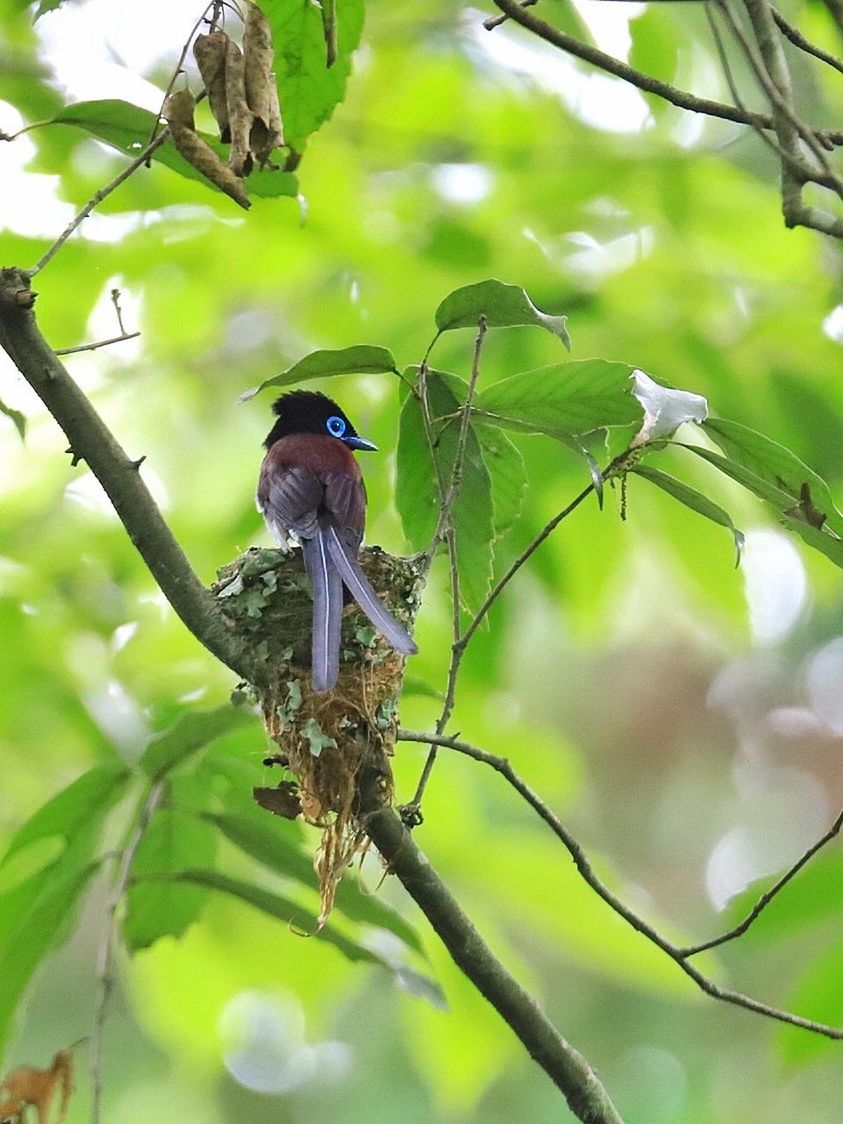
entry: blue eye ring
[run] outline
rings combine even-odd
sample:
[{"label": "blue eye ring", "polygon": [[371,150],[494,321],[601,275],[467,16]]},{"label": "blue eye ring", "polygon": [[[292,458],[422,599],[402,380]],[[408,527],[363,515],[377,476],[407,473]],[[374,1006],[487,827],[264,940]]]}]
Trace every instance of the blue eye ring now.
[{"label": "blue eye ring", "polygon": [[340,417],[335,415],[328,418],[326,422],[326,427],[329,433],[336,438],[342,438],[346,430],[346,422]]}]

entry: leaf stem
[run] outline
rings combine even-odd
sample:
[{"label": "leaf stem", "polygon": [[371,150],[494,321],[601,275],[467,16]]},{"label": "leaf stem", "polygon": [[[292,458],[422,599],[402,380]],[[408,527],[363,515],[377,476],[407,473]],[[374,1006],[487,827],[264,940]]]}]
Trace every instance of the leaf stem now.
[{"label": "leaf stem", "polygon": [[101,1124],[104,1029],[109,1002],[115,983],[114,960],[114,941],[117,913],[130,878],[132,865],[143,837],[163,797],[166,781],[162,779],[153,783],[148,790],[139,811],[136,824],[121,854],[116,879],[105,906],[104,919],[97,960],[97,976],[100,986],[99,998],[95,1011],[92,1039],[91,1075],[92,1083],[92,1124]]}]

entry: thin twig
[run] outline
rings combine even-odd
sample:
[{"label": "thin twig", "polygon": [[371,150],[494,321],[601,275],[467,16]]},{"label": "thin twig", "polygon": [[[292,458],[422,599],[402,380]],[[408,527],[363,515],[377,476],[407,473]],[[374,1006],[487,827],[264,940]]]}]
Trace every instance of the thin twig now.
[{"label": "thin twig", "polygon": [[[836,176],[828,161],[825,150],[811,128],[803,123],[793,108],[790,78],[783,52],[767,0],[743,0],[752,25],[756,46],[750,43],[733,11],[730,0],[717,0],[718,5],[728,18],[734,34],[771,105],[775,129],[780,145],[795,166],[797,173],[835,191],[843,190],[843,183]],[[819,163],[820,169],[810,168],[801,158],[797,138],[803,140]]]},{"label": "thin twig", "polygon": [[843,74],[843,60],[826,51],[803,36],[799,29],[790,24],[777,9],[771,8],[773,18],[780,30],[791,43],[798,48],[830,66],[839,72]]},{"label": "thin twig", "polygon": [[53,119],[51,118],[35,122],[24,126],[11,134],[4,131],[0,130],[0,142],[12,142],[22,135],[34,129],[53,123]]},{"label": "thin twig", "polygon": [[[497,15],[499,16],[489,18],[483,21],[483,25],[484,29],[491,31],[505,23],[509,17],[506,15]],[[539,0],[520,0],[520,6],[523,8],[534,6]]]},{"label": "thin twig", "polygon": [[[700,97],[644,73],[589,44],[581,42],[524,9],[517,0],[493,0],[496,6],[514,21],[551,45],[625,81],[643,91],[657,96],[681,109],[745,125],[756,125],[765,129],[775,129],[774,122],[771,116],[750,111],[731,105]],[[842,143],[843,135],[840,131],[817,130],[816,134],[834,144]],[[840,4],[843,11],[843,0],[832,0]]]},{"label": "thin twig", "polygon": [[202,14],[193,26],[183,46],[166,88],[150,135],[147,144],[151,144],[156,138],[164,108],[178,77],[182,70],[183,64],[192,41],[197,32],[206,19],[209,10],[213,9],[209,30],[213,32],[221,13],[221,5],[220,0],[212,0],[206,6]]},{"label": "thin twig", "polygon": [[119,329],[121,335],[127,335],[125,326],[123,320],[121,305],[120,304],[121,294],[119,289],[115,287],[111,290],[110,295],[111,301],[114,307]]},{"label": "thin twig", "polygon": [[[481,314],[478,320],[478,328],[473,350],[472,365],[465,401],[461,408],[461,420],[448,487],[443,490],[441,472],[439,478],[441,503],[439,516],[431,544],[427,552],[429,564],[439,542],[444,538],[448,549],[450,576],[452,612],[452,647],[443,707],[436,723],[436,732],[441,734],[447,726],[454,707],[457,682],[461,660],[465,649],[460,646],[461,620],[461,596],[456,534],[453,518],[453,509],[461,488],[473,404],[480,373],[480,361],[487,328],[486,316]],[[420,805],[436,759],[437,751],[434,745],[430,750],[412,800],[404,810],[404,824],[416,824],[420,823]],[[431,440],[431,455],[434,451]],[[432,426],[429,431],[432,439]],[[430,414],[428,405],[427,419]]]},{"label": "thin twig", "polygon": [[113,951],[117,913],[128,884],[135,855],[152,818],[162,798],[166,781],[160,780],[152,784],[142,806],[135,826],[121,854],[116,880],[105,907],[104,921],[97,960],[97,976],[100,986],[100,993],[95,1012],[92,1040],[91,1074],[92,1080],[92,1124],[101,1124],[104,1029],[109,1001],[115,982]]},{"label": "thin twig", "polygon": [[430,551],[435,550],[435,543],[443,537],[445,528],[452,524],[453,507],[460,490],[464,465],[472,408],[479,376],[481,354],[487,328],[485,315],[481,315],[478,320],[478,330],[474,345],[471,372],[465,402],[460,409],[461,421],[450,480],[446,491],[442,499],[437,526]]},{"label": "thin twig", "polygon": [[[734,101],[741,109],[745,109],[731,69],[727,52],[710,4],[705,4],[704,9],[727,84]],[[760,126],[750,125],[752,129],[765,146],[773,152],[779,161],[786,163],[801,174],[805,171],[801,160],[796,160],[782,148],[774,136]],[[735,32],[733,24],[734,14],[721,6],[720,10],[723,17]]]},{"label": "thin twig", "polygon": [[809,861],[812,857],[838,835],[843,825],[843,811],[841,811],[829,830],[819,839],[766,891],[761,896],[744,919],[732,929],[717,937],[699,944],[678,949],[678,954],[684,958],[694,956],[702,952],[729,942],[745,933],[766,907],[790,881]]},{"label": "thin twig", "polygon": [[146,146],[138,156],[111,181],[97,192],[76,215],[57,239],[31,269],[22,272],[29,280],[44,268],[73,233],[99,204],[146,162],[149,155],[162,145],[169,135],[169,125],[157,137]]},{"label": "thin twig", "polygon": [[118,336],[103,340],[87,344],[61,349],[55,349],[55,355],[61,356],[83,352],[91,351],[118,343],[137,338],[142,334],[138,331],[128,333],[124,333]]},{"label": "thin twig", "polygon": [[687,960],[687,951],[677,947],[619,899],[596,875],[581,845],[534,791],[516,774],[507,760],[455,738],[403,729],[399,729],[397,739],[449,748],[490,766],[503,776],[551,829],[567,850],[584,880],[601,899],[633,928],[666,954],[707,994],[719,1000],[754,1012],[763,1016],[837,1040],[843,1040],[843,1029],[820,1023],[766,1004],[742,993],[720,986],[706,976]]},{"label": "thin twig", "polygon": [[507,16],[548,43],[619,78],[644,91],[660,97],[679,108],[742,124],[756,123],[764,128],[773,128],[772,118],[766,115],[742,111],[737,107],[694,95],[644,73],[591,45],[578,40],[522,8],[518,0],[494,0],[495,5]]}]

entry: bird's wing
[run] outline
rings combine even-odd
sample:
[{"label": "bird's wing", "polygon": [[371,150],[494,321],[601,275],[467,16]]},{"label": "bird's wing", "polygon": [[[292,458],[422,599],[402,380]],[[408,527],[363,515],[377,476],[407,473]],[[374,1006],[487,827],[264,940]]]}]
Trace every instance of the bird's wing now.
[{"label": "bird's wing", "polygon": [[322,503],[323,511],[329,513],[334,524],[346,542],[356,552],[362,542],[366,513],[366,491],[361,477],[343,473],[329,472],[324,477],[324,497]]},{"label": "bird's wing", "polygon": [[276,466],[270,466],[266,457],[261,470],[257,495],[257,505],[272,533],[281,540],[285,539],[287,532],[292,531],[301,538],[313,538],[318,532],[316,513],[322,502],[325,490],[322,482],[316,474],[306,467],[284,466],[281,470]]}]

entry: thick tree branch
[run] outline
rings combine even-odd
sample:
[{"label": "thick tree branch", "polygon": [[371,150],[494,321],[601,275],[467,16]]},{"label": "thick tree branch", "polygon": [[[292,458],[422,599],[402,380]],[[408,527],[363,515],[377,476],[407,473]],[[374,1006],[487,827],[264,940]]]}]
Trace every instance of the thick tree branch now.
[{"label": "thick tree branch", "polygon": [[130,459],[52,351],[37,327],[32,307],[35,297],[24,271],[9,268],[0,270],[0,342],[28,383],[32,386],[67,436],[74,461],[84,460],[103,487],[132,540],[165,596],[185,625],[210,652],[238,674],[253,681],[257,671],[253,661],[224,620],[211,593],[202,585],[162,516],[138,471],[139,462]]},{"label": "thick tree branch", "polygon": [[621,1124],[621,1119],[607,1092],[584,1057],[558,1033],[535,1001],[505,969],[482,939],[451,893],[413,842],[410,833],[391,810],[383,809],[368,820],[367,831],[389,866],[427,917],[459,967],[510,1026],[530,1054],[562,1091],[573,1113],[586,1124]]}]

